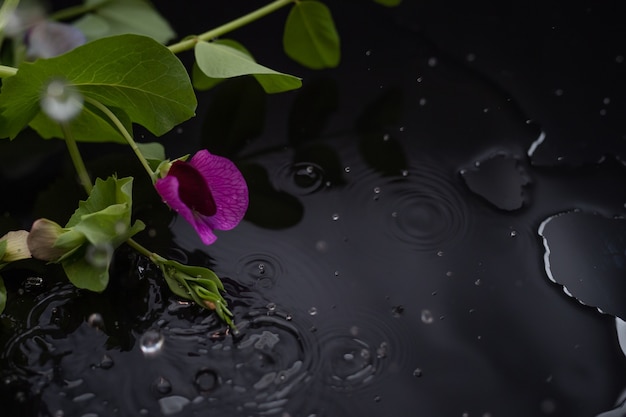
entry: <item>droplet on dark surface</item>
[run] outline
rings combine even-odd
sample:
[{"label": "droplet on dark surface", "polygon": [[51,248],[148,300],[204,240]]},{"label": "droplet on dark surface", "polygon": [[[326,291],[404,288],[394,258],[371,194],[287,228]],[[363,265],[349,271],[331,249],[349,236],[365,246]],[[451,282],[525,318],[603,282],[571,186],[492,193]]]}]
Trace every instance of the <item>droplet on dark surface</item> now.
[{"label": "droplet on dark surface", "polygon": [[599,214],[579,211],[571,211],[551,216],[541,223],[538,232],[543,239],[545,249],[544,260],[546,273],[552,281],[562,285],[566,293],[574,297],[584,304],[595,307],[604,312],[626,319],[626,302],[624,296],[626,290],[626,218],[609,218]]},{"label": "droplet on dark surface", "polygon": [[531,181],[517,159],[504,155],[496,155],[480,161],[476,166],[471,168],[462,170],[461,174],[470,190],[482,197],[494,206],[502,210],[512,211],[519,209],[523,206],[527,199],[526,193],[524,189]]}]

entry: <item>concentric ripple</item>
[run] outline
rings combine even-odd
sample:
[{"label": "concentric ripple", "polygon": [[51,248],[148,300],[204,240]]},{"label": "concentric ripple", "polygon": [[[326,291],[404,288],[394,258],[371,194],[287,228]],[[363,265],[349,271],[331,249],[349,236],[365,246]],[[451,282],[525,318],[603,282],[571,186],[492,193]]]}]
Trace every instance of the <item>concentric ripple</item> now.
[{"label": "concentric ripple", "polygon": [[[348,188],[345,200],[348,206],[344,217],[348,223],[347,237],[356,236],[361,241],[371,242],[386,236],[385,242],[418,252],[431,252],[455,245],[467,235],[471,226],[471,215],[461,193],[461,186],[455,182],[455,173],[425,161],[417,164],[399,176],[391,177],[381,177],[371,171],[367,171],[362,178],[357,178]],[[363,236],[364,231],[368,231],[371,236]]]},{"label": "concentric ripple", "polygon": [[284,272],[282,264],[277,257],[269,253],[256,252],[248,254],[244,256],[237,261],[236,276],[236,280],[247,287],[254,288],[254,287],[266,289],[272,288]]}]

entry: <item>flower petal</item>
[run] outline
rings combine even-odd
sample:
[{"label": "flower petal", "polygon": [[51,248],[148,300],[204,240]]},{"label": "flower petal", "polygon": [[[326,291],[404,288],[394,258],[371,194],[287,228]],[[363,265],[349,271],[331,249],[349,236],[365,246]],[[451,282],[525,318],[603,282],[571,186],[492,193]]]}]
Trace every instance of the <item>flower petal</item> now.
[{"label": "flower petal", "polygon": [[208,245],[214,243],[217,238],[213,233],[211,225],[204,220],[208,218],[196,213],[183,202],[179,195],[179,182],[177,178],[173,176],[167,176],[156,181],[155,188],[166,204],[180,215],[188,222],[192,225],[200,237],[204,244]]},{"label": "flower petal", "polygon": [[248,188],[243,176],[234,163],[228,159],[220,156],[210,154],[207,150],[201,150],[192,157],[190,164],[199,171],[206,180],[211,191],[217,208],[216,214],[212,216],[203,218],[203,222],[210,228],[221,230],[229,230],[235,227],[243,218],[247,209],[249,201],[248,196]]}]

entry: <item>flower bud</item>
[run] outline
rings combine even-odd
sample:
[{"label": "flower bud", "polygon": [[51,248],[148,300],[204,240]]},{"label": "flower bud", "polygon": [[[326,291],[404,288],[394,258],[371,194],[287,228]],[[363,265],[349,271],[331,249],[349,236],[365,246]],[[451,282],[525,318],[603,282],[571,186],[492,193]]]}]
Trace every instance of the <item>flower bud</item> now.
[{"label": "flower bud", "polygon": [[0,255],[0,264],[2,264],[24,259],[31,258],[31,253],[27,245],[27,238],[29,234],[26,230],[20,230],[18,231],[13,231],[9,232],[0,238],[0,242],[6,242],[4,251]]},{"label": "flower bud", "polygon": [[47,84],[40,100],[41,107],[44,113],[53,120],[60,123],[67,122],[79,115],[83,107],[83,97],[79,91],[74,87],[68,84],[64,80],[54,79]]},{"label": "flower bud", "polygon": [[56,223],[47,219],[43,218],[35,221],[32,226],[27,241],[28,247],[33,257],[42,260],[56,262],[72,253],[82,245],[85,240],[84,235],[71,230],[64,229]]}]

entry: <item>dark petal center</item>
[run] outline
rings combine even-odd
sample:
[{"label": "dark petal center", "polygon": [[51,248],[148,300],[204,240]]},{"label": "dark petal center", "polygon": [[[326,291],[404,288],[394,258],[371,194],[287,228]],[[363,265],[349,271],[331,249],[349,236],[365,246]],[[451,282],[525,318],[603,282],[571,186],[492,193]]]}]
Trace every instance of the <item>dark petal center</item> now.
[{"label": "dark petal center", "polygon": [[206,216],[211,216],[215,214],[217,210],[215,200],[207,183],[203,176],[190,164],[183,161],[177,161],[172,164],[168,174],[177,178],[179,183],[179,197],[186,206],[199,213]]}]

